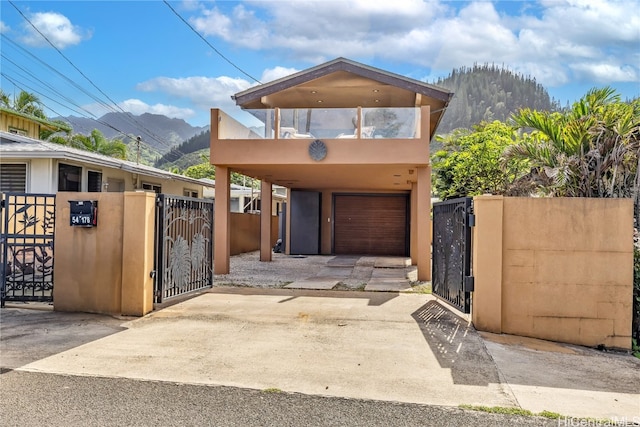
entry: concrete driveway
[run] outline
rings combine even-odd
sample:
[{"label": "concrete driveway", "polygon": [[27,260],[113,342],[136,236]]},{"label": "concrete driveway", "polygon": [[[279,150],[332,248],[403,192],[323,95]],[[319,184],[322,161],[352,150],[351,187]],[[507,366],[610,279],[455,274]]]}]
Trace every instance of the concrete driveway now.
[{"label": "concrete driveway", "polygon": [[[103,318],[81,321],[64,332],[72,340],[77,330],[85,331],[84,344],[62,346],[58,339],[49,343],[49,349],[36,358],[24,358],[24,364],[18,363],[20,348],[36,339],[10,335],[27,310],[7,308],[2,310],[2,367],[36,372],[140,379],[196,384],[233,386],[355,398],[443,405],[474,405],[520,407],[538,412],[546,409],[569,416],[628,419],[640,416],[640,360],[624,354],[601,353],[595,350],[506,336],[479,335],[467,322],[453,314],[430,295],[386,292],[326,291],[221,287],[135,320]],[[40,332],[40,340],[46,341],[49,334],[42,332],[42,327],[54,330],[57,324],[72,314],[48,312],[47,325],[31,326]],[[13,360],[13,366],[5,366],[5,360]],[[96,326],[95,335],[88,334]]]}]

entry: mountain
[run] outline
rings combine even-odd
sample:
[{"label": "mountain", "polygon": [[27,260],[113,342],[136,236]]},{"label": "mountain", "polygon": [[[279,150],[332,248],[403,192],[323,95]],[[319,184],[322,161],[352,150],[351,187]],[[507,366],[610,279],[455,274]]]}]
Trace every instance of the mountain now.
[{"label": "mountain", "polygon": [[447,77],[436,80],[433,84],[447,89],[455,93],[438,127],[438,134],[447,133],[457,128],[469,128],[482,121],[491,121],[495,120],[504,121],[513,113],[524,107],[540,110],[554,111],[560,109],[559,103],[550,97],[546,89],[532,78],[523,76],[505,68],[487,64],[480,65],[476,64],[472,67],[464,67],[454,70]]},{"label": "mountain", "polygon": [[96,128],[108,139],[124,137],[123,134],[133,136],[140,136],[143,142],[161,153],[165,153],[182,142],[208,129],[208,127],[195,127],[180,119],[170,118],[163,115],[145,113],[141,115],[134,115],[130,113],[108,113],[96,120],[76,116],[60,117],[56,118],[69,122],[75,133],[88,134]]},{"label": "mountain", "polygon": [[206,130],[190,138],[167,152],[155,162],[154,166],[161,168],[168,169],[172,167],[176,167],[182,170],[187,167],[203,162],[199,154],[209,155],[210,141],[210,131]]}]

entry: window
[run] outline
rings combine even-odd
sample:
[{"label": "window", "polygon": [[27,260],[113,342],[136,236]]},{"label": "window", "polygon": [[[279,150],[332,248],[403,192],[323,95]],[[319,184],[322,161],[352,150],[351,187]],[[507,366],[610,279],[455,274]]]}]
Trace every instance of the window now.
[{"label": "window", "polygon": [[198,192],[194,190],[184,189],[183,194],[186,197],[198,198]]},{"label": "window", "polygon": [[60,163],[58,169],[58,191],[74,191],[76,192],[81,191],[81,177],[82,169],[81,167]]},{"label": "window", "polygon": [[90,192],[101,192],[102,190],[102,173],[100,172],[92,171],[88,171],[88,186],[87,191]]},{"label": "window", "polygon": [[3,164],[0,167],[0,191],[5,192],[26,192],[26,164]]},{"label": "window", "polygon": [[27,131],[23,129],[19,129],[14,127],[9,127],[8,132],[9,130],[9,133],[15,134],[23,136],[28,136],[28,132]]},{"label": "window", "polygon": [[161,185],[154,184],[148,183],[142,183],[142,188],[145,190],[152,191],[159,194],[160,192],[161,194]]}]

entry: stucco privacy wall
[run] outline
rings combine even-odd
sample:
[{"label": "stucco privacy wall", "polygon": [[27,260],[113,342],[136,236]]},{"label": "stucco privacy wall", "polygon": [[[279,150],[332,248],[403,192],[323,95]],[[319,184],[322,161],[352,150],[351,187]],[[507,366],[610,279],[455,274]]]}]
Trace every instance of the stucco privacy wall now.
[{"label": "stucco privacy wall", "polygon": [[[59,192],[56,201],[56,219],[54,285],[54,311],[77,311],[141,316],[153,310],[153,280],[150,276],[153,266],[155,194],[144,192],[108,193],[83,193]],[[98,226],[89,228],[70,227],[70,204],[71,200],[98,200]]]},{"label": "stucco privacy wall", "polygon": [[[235,255],[247,252],[255,251],[260,249],[260,215],[253,214],[235,213],[230,213],[231,229],[231,255]],[[275,246],[278,236],[278,216],[271,216],[271,247]]]},{"label": "stucco privacy wall", "polygon": [[475,327],[480,330],[526,336],[587,346],[601,345],[626,349],[631,347],[633,267],[633,205],[631,199],[558,198],[506,198],[494,196],[482,196],[474,198],[476,225],[473,232],[473,272],[475,279],[472,307],[472,316]]}]

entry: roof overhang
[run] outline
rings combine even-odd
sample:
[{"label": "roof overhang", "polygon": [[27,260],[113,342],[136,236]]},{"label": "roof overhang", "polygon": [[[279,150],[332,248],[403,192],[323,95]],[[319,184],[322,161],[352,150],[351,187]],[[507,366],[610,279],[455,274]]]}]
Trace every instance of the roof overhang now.
[{"label": "roof overhang", "polygon": [[431,118],[430,135],[434,135],[436,129],[453,94],[445,89],[343,58],[337,59],[265,84],[259,85],[238,93],[232,97],[238,106],[244,109],[285,108],[289,109],[314,108],[399,108],[431,106]]}]

